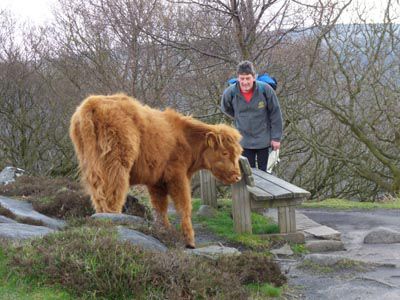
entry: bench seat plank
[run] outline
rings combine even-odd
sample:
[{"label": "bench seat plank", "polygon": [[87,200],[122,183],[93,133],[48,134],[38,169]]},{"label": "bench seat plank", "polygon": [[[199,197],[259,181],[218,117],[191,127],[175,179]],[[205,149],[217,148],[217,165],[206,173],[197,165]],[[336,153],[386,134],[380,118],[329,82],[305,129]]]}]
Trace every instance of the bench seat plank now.
[{"label": "bench seat plank", "polygon": [[[269,193],[269,194],[273,195],[273,199],[289,198],[293,198],[293,193],[277,185],[272,182],[266,180],[261,177],[254,174],[254,178],[255,186],[262,190]],[[266,200],[269,198],[265,199]]]},{"label": "bench seat plank", "polygon": [[267,173],[255,168],[253,169],[252,170],[254,179],[255,178],[259,177],[272,183],[288,191],[293,194],[293,197],[309,197],[310,193],[307,191],[288,182],[284,180]]},{"label": "bench seat plank", "polygon": [[252,186],[247,186],[247,188],[251,196],[251,198],[257,201],[260,201],[271,200],[275,197],[273,195],[260,188],[256,186],[250,187]]}]

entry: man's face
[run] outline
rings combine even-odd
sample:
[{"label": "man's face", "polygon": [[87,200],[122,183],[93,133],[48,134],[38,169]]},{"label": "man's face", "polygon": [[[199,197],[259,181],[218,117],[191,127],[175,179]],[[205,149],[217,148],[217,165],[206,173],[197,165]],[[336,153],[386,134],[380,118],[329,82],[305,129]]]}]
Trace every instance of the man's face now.
[{"label": "man's face", "polygon": [[240,88],[243,92],[249,92],[253,87],[255,80],[255,76],[251,74],[239,74],[238,78],[239,82]]}]

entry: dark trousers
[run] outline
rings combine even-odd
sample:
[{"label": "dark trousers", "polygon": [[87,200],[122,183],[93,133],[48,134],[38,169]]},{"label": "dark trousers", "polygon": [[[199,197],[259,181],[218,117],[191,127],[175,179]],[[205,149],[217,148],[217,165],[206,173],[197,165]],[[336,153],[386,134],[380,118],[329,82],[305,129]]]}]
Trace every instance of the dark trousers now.
[{"label": "dark trousers", "polygon": [[261,171],[266,171],[269,153],[269,147],[261,149],[248,149],[244,148],[243,151],[242,155],[246,157],[247,157],[251,167],[255,169],[256,165],[255,162],[257,158],[257,165],[258,169],[263,170]]}]

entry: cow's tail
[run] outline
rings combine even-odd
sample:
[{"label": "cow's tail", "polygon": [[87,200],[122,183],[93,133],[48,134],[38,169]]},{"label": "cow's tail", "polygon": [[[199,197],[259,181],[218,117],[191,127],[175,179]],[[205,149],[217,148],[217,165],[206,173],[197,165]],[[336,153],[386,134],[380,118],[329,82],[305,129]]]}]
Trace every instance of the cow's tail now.
[{"label": "cow's tail", "polygon": [[92,202],[97,212],[109,212],[120,213],[125,202],[125,198],[129,187],[129,174],[137,151],[134,151],[135,145],[130,144],[132,139],[123,140],[127,134],[122,131],[124,128],[118,126],[118,119],[113,118],[112,113],[107,107],[102,106],[101,100],[93,100],[89,98],[77,109],[71,120],[70,135],[78,158],[81,175],[84,184],[91,197]]}]

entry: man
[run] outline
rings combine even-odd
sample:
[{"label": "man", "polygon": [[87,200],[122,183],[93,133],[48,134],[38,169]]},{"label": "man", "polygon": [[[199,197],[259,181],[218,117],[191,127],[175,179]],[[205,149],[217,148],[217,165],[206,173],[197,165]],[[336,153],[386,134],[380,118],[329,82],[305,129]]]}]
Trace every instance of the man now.
[{"label": "man", "polygon": [[223,92],[221,104],[221,110],[230,117],[234,119],[235,125],[243,137],[241,144],[244,149],[243,155],[248,158],[250,164],[254,169],[256,160],[259,169],[266,171],[267,162],[270,148],[277,151],[280,147],[280,143],[282,136],[282,116],[278,99],[272,87],[265,83],[260,81],[256,81],[256,73],[253,64],[248,61],[241,61],[237,67],[238,80]]}]

